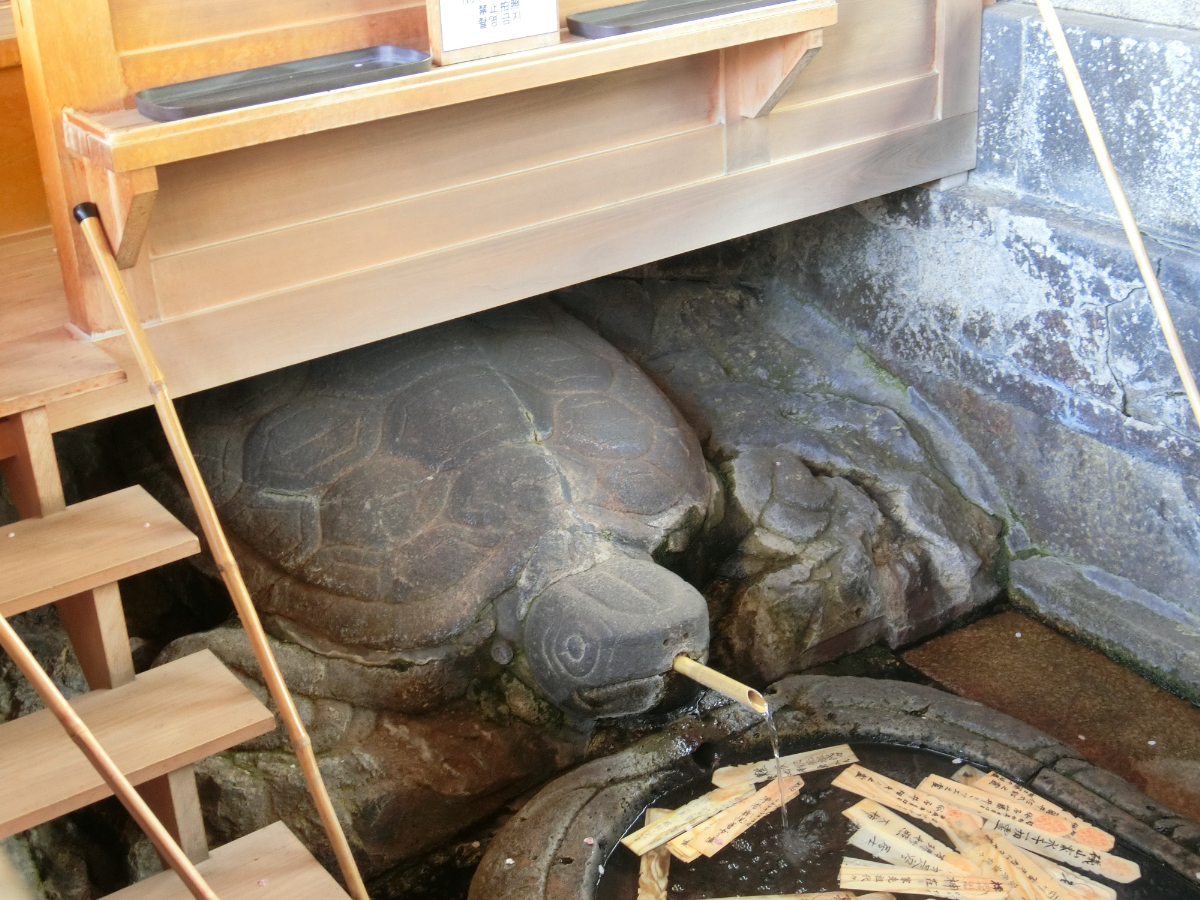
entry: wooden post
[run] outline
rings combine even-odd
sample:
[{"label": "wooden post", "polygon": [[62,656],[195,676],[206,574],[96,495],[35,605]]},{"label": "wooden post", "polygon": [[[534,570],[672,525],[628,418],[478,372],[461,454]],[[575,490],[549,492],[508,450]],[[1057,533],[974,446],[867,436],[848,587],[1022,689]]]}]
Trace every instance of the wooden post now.
[{"label": "wooden post", "polygon": [[15,0],[12,6],[44,186],[66,289],[71,322],[87,334],[102,331],[114,326],[103,302],[103,287],[98,281],[70,219],[70,207],[86,198],[86,185],[76,170],[66,147],[62,118],[64,109],[115,110],[122,108],[128,93],[123,79],[107,0],[73,0],[69,3],[52,0]]},{"label": "wooden post", "polygon": [[1064,73],[1068,86],[1135,257],[1140,272],[1196,421],[1200,426],[1200,395],[1190,366],[1187,360],[1135,217],[1101,132],[1089,99],[1051,0],[1036,0]]},{"label": "wooden post", "polygon": [[303,773],[349,890],[355,900],[370,900],[324,783],[308,736],[281,673],[188,443],[160,368],[131,302],[94,204],[84,203],[75,208],[74,215],[79,222],[93,258],[109,291],[148,386],[169,444],[197,513],[210,550],[241,619],[270,693],[284,721]]},{"label": "wooden post", "polygon": [[141,784],[136,788],[147,804],[156,814],[190,860],[194,863],[202,862],[209,856],[193,766],[187,765]]}]

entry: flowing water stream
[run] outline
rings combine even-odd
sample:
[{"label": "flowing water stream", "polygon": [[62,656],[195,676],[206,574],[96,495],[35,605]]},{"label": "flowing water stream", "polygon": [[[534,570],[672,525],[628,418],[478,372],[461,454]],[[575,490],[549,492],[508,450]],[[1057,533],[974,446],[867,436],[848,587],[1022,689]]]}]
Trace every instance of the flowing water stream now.
[{"label": "flowing water stream", "polygon": [[774,721],[772,712],[769,705],[764,715],[767,731],[769,736],[776,765],[776,783],[778,788],[782,830],[785,835],[789,828],[786,798],[781,759],[779,736]]}]

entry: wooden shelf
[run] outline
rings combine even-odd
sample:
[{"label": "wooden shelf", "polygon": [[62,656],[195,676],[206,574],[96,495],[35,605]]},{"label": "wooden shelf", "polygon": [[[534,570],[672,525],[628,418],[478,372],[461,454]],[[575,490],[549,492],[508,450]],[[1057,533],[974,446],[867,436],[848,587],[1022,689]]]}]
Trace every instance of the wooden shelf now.
[{"label": "wooden shelf", "polygon": [[837,23],[837,0],[793,0],[775,5],[588,42],[567,36],[556,46],[439,68],[430,72],[167,123],[154,122],[131,110],[101,113],[64,110],[67,147],[97,165],[116,172],[126,172],[331,129],[487,98],[826,27]]},{"label": "wooden shelf", "polygon": [[[207,650],[140,674],[132,683],[111,690],[95,690],[72,701],[72,705],[123,772],[136,786],[267,732],[274,728],[274,716]],[[0,725],[0,837],[6,837],[106,797],[112,792],[48,710],[43,710]]]},{"label": "wooden shelf", "polygon": [[[212,851],[209,859],[199,863],[197,868],[213,890],[224,900],[347,900],[347,895],[282,822],[278,822]],[[191,895],[174,872],[161,873],[109,896],[108,900],[190,900]]]},{"label": "wooden shelf", "polygon": [[77,594],[200,552],[198,539],[140,487],[136,486],[68,507],[65,511],[39,519],[28,519],[6,526],[0,534],[0,615],[9,616]]}]

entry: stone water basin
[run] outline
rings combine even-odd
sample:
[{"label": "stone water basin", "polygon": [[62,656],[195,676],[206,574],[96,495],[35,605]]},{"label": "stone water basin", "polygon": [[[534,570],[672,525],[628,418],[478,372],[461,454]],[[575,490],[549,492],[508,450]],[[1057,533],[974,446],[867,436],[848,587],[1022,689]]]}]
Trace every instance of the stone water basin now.
[{"label": "stone water basin", "polygon": [[[1114,787],[1113,775],[1099,780],[1069,747],[1026,725],[975,703],[923,686],[867,679],[802,676],[785,679],[768,689],[785,754],[848,742],[866,767],[913,786],[930,773],[949,776],[963,763],[996,770],[1118,836],[1115,854],[1139,863],[1143,877],[1130,885],[1114,885],[1121,900],[1200,900],[1200,857],[1137,818],[1139,794],[1129,785]],[[689,715],[619,753],[586,764],[546,786],[496,835],[472,882],[470,900],[634,900],[638,858],[618,843],[624,834],[640,826],[647,805],[675,808],[709,790],[711,768],[767,758],[771,749],[761,716],[708,694]],[[686,865],[672,859],[669,897],[676,900],[837,890],[837,870],[853,827],[841,813],[860,798],[830,785],[840,769],[805,774],[805,790],[788,806],[792,827],[784,841],[778,812],[761,821],[716,856]],[[1104,797],[1084,785],[1102,782],[1110,785]]]}]

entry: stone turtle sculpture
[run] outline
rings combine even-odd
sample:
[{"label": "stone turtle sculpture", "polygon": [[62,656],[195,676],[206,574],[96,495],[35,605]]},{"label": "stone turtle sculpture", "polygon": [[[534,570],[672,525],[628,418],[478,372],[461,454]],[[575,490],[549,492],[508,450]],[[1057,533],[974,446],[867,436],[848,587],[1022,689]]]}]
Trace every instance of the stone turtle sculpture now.
[{"label": "stone turtle sculpture", "polygon": [[549,302],[532,301],[389,340],[214,391],[187,404],[187,420],[195,450],[259,610],[273,633],[321,655],[373,666],[404,666],[467,655],[491,642],[491,653],[563,708],[587,718],[642,712],[659,702],[675,654],[704,657],[709,639],[707,607],[697,590],[655,561],[681,554],[706,518],[715,490],[697,441],[686,422],[646,376],[603,339]]}]

